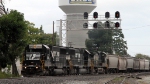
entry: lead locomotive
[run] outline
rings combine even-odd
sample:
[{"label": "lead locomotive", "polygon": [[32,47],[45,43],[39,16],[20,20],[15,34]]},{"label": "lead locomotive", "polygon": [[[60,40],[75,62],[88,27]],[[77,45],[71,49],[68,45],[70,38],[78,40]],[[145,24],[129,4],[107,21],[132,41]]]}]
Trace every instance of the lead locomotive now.
[{"label": "lead locomotive", "polygon": [[50,72],[50,67],[48,66],[51,66],[51,54],[50,49],[47,45],[39,44],[31,45],[33,44],[29,45],[25,48],[25,51],[23,56],[22,67],[21,74],[25,76],[27,75],[31,75],[35,74],[36,75],[40,75],[49,74]]}]

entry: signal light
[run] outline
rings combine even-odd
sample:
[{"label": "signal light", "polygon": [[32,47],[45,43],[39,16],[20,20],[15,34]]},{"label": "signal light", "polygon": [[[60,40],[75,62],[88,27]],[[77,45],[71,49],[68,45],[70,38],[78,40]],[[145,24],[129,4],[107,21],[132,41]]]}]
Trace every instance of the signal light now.
[{"label": "signal light", "polygon": [[120,27],[120,23],[118,22],[116,22],[115,25],[116,28]]},{"label": "signal light", "polygon": [[110,27],[109,21],[106,21],[105,23],[105,27],[107,28],[111,28]]},{"label": "signal light", "polygon": [[115,14],[115,18],[118,18],[116,19],[120,18],[120,14],[119,11],[116,11]]},{"label": "signal light", "polygon": [[95,22],[93,25],[93,28],[97,28],[98,23]]},{"label": "signal light", "polygon": [[109,18],[110,17],[110,13],[108,12],[105,13],[105,18]]},{"label": "signal light", "polygon": [[83,28],[88,28],[88,23],[84,23],[83,26]]},{"label": "signal light", "polygon": [[88,19],[88,13],[86,12],[84,12],[84,19]]},{"label": "signal light", "polygon": [[93,13],[93,18],[96,18],[94,19],[98,18],[98,13],[96,12]]}]

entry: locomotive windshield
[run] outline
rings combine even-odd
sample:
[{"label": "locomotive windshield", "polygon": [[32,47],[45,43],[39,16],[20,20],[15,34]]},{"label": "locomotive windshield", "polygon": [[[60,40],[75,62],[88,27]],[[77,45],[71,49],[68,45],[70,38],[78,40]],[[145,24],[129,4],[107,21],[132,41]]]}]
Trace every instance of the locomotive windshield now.
[{"label": "locomotive windshield", "polygon": [[40,60],[40,51],[41,53],[42,49],[29,49],[27,50],[26,51],[26,60]]},{"label": "locomotive windshield", "polygon": [[35,53],[27,52],[26,55],[26,60],[40,60],[40,53]]}]

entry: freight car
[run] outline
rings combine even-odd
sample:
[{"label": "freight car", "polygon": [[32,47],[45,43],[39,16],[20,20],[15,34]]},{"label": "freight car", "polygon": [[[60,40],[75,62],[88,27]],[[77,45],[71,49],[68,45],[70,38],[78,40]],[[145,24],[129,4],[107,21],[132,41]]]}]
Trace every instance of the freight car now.
[{"label": "freight car", "polygon": [[[111,73],[126,72],[134,72],[132,71],[136,72],[149,71],[150,69],[150,61],[145,59],[139,59],[131,57],[123,56],[122,57],[115,55],[111,55],[105,54],[104,58],[105,60],[104,62],[100,62],[98,65],[98,61],[100,61],[103,59],[98,59],[97,56],[99,55],[95,54],[94,57],[94,67],[98,66],[102,69],[100,70],[104,72],[102,73]],[[99,58],[103,57],[101,56],[103,55],[99,56]]]},{"label": "freight car", "polygon": [[134,67],[133,65],[133,70],[137,72],[138,71],[139,73],[140,67],[140,59],[135,59],[134,57],[134,64],[133,62]]},{"label": "freight car", "polygon": [[37,44],[34,45],[30,44],[32,45],[27,45],[25,49],[24,56],[23,54],[22,67],[21,74],[25,76],[33,74],[31,75],[43,75],[47,74],[47,75],[49,74],[51,69],[50,70],[51,64],[51,58],[52,58],[51,56],[50,49],[47,45]]},{"label": "freight car", "polygon": [[107,55],[106,60],[107,58],[107,63],[106,61],[107,65],[107,72],[111,73],[112,72],[117,72],[118,70],[118,56],[114,55]]},{"label": "freight car", "polygon": [[144,63],[145,61],[145,67],[144,67],[146,72],[149,71],[150,66],[149,68],[150,63],[149,65],[149,60],[145,60]]},{"label": "freight car", "polygon": [[126,57],[127,61],[127,72],[133,72],[133,65],[134,61],[133,57]]}]

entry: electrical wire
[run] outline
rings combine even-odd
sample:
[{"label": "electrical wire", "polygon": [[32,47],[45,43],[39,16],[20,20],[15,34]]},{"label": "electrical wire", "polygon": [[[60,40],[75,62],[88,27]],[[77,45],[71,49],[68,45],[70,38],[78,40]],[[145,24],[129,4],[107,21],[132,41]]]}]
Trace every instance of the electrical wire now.
[{"label": "electrical wire", "polygon": [[142,26],[133,28],[122,29],[125,30],[136,29],[146,27],[150,26],[150,25],[144,25],[146,26]]}]

